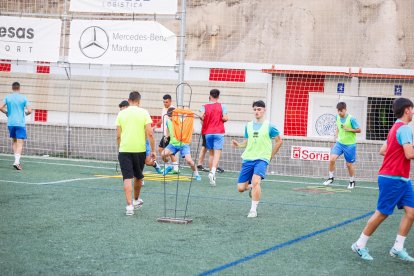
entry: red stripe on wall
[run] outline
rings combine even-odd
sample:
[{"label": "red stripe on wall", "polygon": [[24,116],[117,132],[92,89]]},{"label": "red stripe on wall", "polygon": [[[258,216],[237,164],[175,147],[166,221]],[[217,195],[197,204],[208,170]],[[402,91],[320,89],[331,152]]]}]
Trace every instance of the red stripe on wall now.
[{"label": "red stripe on wall", "polygon": [[11,70],[11,64],[9,63],[0,63],[0,71],[6,72],[10,72]]},{"label": "red stripe on wall", "polygon": [[34,115],[34,121],[37,122],[47,122],[48,111],[46,110],[35,110]]},{"label": "red stripe on wall", "polygon": [[211,68],[210,71],[209,80],[212,81],[219,81],[240,82],[245,82],[246,76],[246,71],[243,69],[231,69],[215,68]]},{"label": "red stripe on wall", "polygon": [[285,112],[284,135],[291,136],[307,136],[308,107],[309,97],[309,92],[324,92],[324,86],[325,76],[315,75],[308,75],[288,74],[286,80],[286,101]]},{"label": "red stripe on wall", "polygon": [[153,122],[151,126],[153,127],[161,120],[161,116],[151,116],[151,118]]},{"label": "red stripe on wall", "polygon": [[[50,67],[49,62],[36,62],[41,65],[37,65],[36,69],[36,73],[45,74],[50,74]],[[46,65],[43,65],[44,64]]]}]

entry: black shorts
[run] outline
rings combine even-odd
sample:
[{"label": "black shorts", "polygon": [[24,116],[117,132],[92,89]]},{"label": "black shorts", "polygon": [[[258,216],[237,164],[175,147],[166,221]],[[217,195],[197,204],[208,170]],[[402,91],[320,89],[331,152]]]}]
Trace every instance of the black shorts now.
[{"label": "black shorts", "polygon": [[118,158],[121,170],[123,177],[124,181],[126,179],[131,179],[135,177],[137,179],[142,179],[144,178],[143,171],[145,165],[146,153],[144,152],[137,153],[133,153],[119,152]]},{"label": "black shorts", "polygon": [[206,149],[206,136],[204,135],[202,135],[202,147],[205,147]]},{"label": "black shorts", "polygon": [[159,143],[159,147],[164,149],[165,148],[167,147],[170,141],[170,137],[168,137],[166,142],[164,141],[164,137],[166,136],[163,136],[160,141]]}]

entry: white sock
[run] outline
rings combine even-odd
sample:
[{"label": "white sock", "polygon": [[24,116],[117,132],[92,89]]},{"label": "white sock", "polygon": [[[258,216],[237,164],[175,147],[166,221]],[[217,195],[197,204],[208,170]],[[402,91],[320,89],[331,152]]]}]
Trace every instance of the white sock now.
[{"label": "white sock", "polygon": [[259,203],[259,201],[252,201],[251,206],[250,212],[251,211],[255,211],[256,212],[257,207]]},{"label": "white sock", "polygon": [[329,178],[333,178],[334,176],[334,172],[329,171]]},{"label": "white sock", "polygon": [[361,249],[361,248],[365,248],[368,240],[370,237],[371,236],[367,236],[363,233],[362,232],[359,238],[356,243],[357,247]]},{"label": "white sock", "polygon": [[404,244],[406,237],[399,235],[397,235],[394,246],[393,246],[396,251],[400,251],[404,248]]},{"label": "white sock", "polygon": [[350,177],[350,182],[353,182],[354,181],[354,177]]},{"label": "white sock", "polygon": [[194,171],[194,176],[198,176],[199,174],[198,170],[196,168]]},{"label": "white sock", "polygon": [[212,167],[211,171],[213,175],[216,173],[216,168],[214,167]]},{"label": "white sock", "polygon": [[179,170],[178,164],[179,163],[176,162],[172,163],[173,167],[174,170],[177,171]]},{"label": "white sock", "polygon": [[21,155],[20,154],[16,154],[14,155],[15,157],[15,164],[20,164],[20,159]]}]

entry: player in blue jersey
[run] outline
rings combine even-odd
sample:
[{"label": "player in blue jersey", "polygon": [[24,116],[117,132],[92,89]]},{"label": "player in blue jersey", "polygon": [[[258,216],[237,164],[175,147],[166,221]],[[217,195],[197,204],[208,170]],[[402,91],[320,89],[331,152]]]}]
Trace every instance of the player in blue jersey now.
[{"label": "player in blue jersey", "polygon": [[32,114],[32,110],[27,99],[24,95],[20,94],[20,85],[17,81],[12,84],[12,89],[13,93],[7,95],[3,101],[3,103],[0,109],[1,112],[5,113],[8,118],[8,122],[7,124],[10,135],[13,141],[12,146],[15,159],[13,167],[18,170],[22,170],[22,167],[20,163],[21,154],[23,149],[24,141],[27,137],[25,118],[25,116]]}]

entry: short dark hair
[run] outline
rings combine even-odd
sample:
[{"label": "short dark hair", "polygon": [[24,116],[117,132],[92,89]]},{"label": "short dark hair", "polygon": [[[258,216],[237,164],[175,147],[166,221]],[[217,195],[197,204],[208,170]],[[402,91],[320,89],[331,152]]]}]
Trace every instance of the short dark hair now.
[{"label": "short dark hair", "polygon": [[346,103],[344,102],[339,102],[336,107],[339,111],[347,108]]},{"label": "short dark hair", "polygon": [[404,113],[406,108],[413,107],[413,103],[410,99],[404,98],[398,98],[396,99],[395,99],[392,106],[394,114],[397,118],[399,118],[403,117]]},{"label": "short dark hair", "polygon": [[167,116],[171,117],[173,112],[175,109],[175,107],[172,107],[168,108],[167,112]]},{"label": "short dark hair", "polygon": [[256,101],[254,101],[252,105],[252,107],[260,107],[265,108],[265,104],[264,101],[260,100]]},{"label": "short dark hair", "polygon": [[20,83],[18,82],[13,82],[12,87],[13,90],[16,90],[20,88]]},{"label": "short dark hair", "polygon": [[129,95],[129,99],[130,101],[139,102],[141,100],[141,96],[139,92],[137,91],[132,91]]},{"label": "short dark hair", "polygon": [[210,96],[216,99],[219,97],[220,93],[221,92],[217,89],[212,89],[210,92]]},{"label": "short dark hair", "polygon": [[119,108],[128,107],[129,106],[129,102],[126,100],[125,100],[121,101],[121,103],[119,104]]},{"label": "short dark hair", "polygon": [[163,96],[163,100],[167,100],[167,99],[171,100],[172,99],[171,95],[167,94],[166,94]]}]

